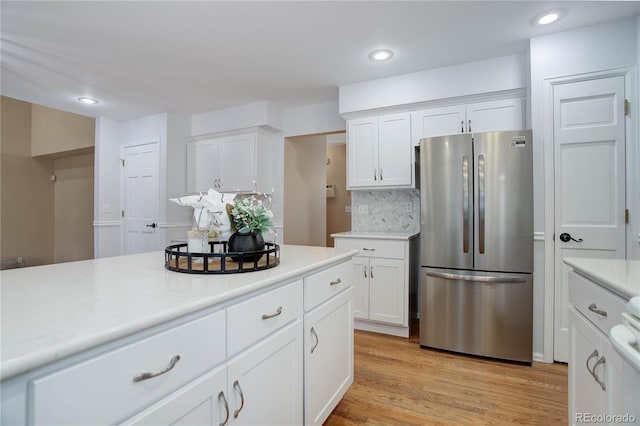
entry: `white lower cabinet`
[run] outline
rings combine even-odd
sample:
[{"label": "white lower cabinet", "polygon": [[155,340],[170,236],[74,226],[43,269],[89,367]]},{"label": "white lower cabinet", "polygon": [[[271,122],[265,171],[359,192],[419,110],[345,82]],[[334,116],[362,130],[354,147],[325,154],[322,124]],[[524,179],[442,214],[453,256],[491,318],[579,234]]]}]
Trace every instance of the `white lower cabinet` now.
[{"label": "white lower cabinet", "polygon": [[223,365],[191,383],[178,391],[124,422],[124,424],[141,425],[170,425],[215,426],[228,424],[229,416],[227,385],[227,367]]},{"label": "white lower cabinet", "polygon": [[295,322],[232,360],[228,364],[228,384],[230,417],[229,425],[300,425],[303,420],[303,360],[300,355],[303,347],[302,332],[302,319]]},{"label": "white lower cabinet", "polygon": [[304,318],[305,332],[305,425],[322,425],[332,411],[342,398],[353,381],[353,314],[352,303],[353,289],[349,288],[306,314]]},{"label": "white lower cabinet", "polygon": [[124,424],[159,425],[286,425],[302,424],[303,410],[303,369],[300,354],[302,350],[302,320],[298,320],[216,369],[191,383],[139,414],[124,422]]},{"label": "white lower cabinet", "polygon": [[621,401],[623,401],[623,361],[611,344],[607,335],[613,323],[621,320],[621,313],[624,308],[624,301],[586,278],[571,271],[569,277],[569,424],[576,425],[595,422],[594,417],[623,415]]},{"label": "white lower cabinet", "polygon": [[411,273],[417,264],[414,258],[417,253],[417,238],[407,237],[407,239],[359,238],[334,234],[335,246],[339,248],[351,248],[359,250],[359,254],[352,259],[354,288],[353,305],[356,329],[380,332],[409,338],[410,287],[417,287],[415,283],[415,273]]}]

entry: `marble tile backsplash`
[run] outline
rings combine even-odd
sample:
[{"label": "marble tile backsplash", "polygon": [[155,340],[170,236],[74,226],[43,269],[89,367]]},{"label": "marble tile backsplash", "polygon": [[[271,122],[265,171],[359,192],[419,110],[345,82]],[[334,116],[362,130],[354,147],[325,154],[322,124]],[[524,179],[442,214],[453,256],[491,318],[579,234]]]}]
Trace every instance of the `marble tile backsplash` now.
[{"label": "marble tile backsplash", "polygon": [[[411,232],[420,232],[420,207],[419,190],[415,189],[403,190],[396,189],[392,190],[352,191],[351,195],[352,201],[352,231]],[[366,206],[367,213],[361,213],[360,206]]]}]

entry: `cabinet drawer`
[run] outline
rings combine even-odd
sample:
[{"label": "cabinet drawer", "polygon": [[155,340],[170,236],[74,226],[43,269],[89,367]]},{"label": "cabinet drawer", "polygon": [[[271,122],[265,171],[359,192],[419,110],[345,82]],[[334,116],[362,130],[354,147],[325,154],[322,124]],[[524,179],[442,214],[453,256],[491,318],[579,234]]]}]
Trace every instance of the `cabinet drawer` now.
[{"label": "cabinet drawer", "polygon": [[621,298],[616,296],[584,277],[571,270],[569,273],[569,304],[573,306],[586,317],[606,335],[608,335],[611,328],[615,325],[621,323],[621,315],[625,308],[625,301]]},{"label": "cabinet drawer", "polygon": [[[66,369],[32,381],[29,385],[30,411],[30,424],[65,425],[110,424],[118,421],[147,405],[163,397],[225,360],[225,312],[220,311],[91,359]],[[134,377],[142,372],[157,373],[169,368],[170,362],[177,354],[181,357],[167,373],[134,383]]]},{"label": "cabinet drawer", "polygon": [[301,280],[266,293],[230,307],[227,311],[227,333],[228,355],[231,356],[279,329],[296,318],[302,316],[303,284]]},{"label": "cabinet drawer", "polygon": [[308,311],[342,291],[346,288],[353,286],[352,278],[353,270],[353,263],[349,261],[329,268],[304,278],[304,310]]},{"label": "cabinet drawer", "polygon": [[395,240],[369,239],[349,238],[335,238],[335,246],[338,248],[346,248],[359,250],[358,256],[389,258],[404,259],[405,257],[405,248],[407,243],[405,241]]}]

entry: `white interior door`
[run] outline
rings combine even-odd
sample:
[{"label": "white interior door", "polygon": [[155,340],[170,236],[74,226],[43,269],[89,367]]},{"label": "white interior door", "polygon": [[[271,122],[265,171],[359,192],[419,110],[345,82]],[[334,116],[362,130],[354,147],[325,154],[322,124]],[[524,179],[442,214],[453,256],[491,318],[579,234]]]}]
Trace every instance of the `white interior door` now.
[{"label": "white interior door", "polygon": [[567,284],[569,267],[562,262],[565,257],[609,258],[625,258],[625,128],[623,107],[624,101],[624,77],[619,76],[556,85],[553,90],[554,133],[555,251],[554,360],[568,362],[568,293]]},{"label": "white interior door", "polygon": [[159,210],[159,155],[157,142],[124,148],[124,180],[123,184],[124,234],[124,254],[132,254],[148,252],[157,250],[157,229]]}]

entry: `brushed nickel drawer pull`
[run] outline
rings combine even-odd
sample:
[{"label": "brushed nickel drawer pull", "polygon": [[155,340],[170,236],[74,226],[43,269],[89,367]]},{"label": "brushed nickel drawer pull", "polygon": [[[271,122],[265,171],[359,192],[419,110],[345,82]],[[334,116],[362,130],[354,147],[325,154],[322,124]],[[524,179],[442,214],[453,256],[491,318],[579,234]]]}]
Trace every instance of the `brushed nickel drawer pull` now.
[{"label": "brushed nickel drawer pull", "polygon": [[177,362],[181,359],[180,355],[176,355],[170,359],[170,363],[168,367],[160,371],[152,373],[146,372],[137,374],[133,379],[134,382],[139,382],[159,376],[164,374],[168,372],[173,369]]},{"label": "brushed nickel drawer pull", "polygon": [[314,327],[312,327],[311,330],[310,330],[314,337],[315,337],[316,341],[315,345],[311,348],[310,352],[313,353],[317,347],[319,343],[319,339]]},{"label": "brushed nickel drawer pull", "polygon": [[237,418],[239,414],[243,408],[244,404],[244,397],[243,392],[241,388],[238,380],[235,380],[233,384],[234,389],[236,388],[239,390],[241,399],[241,405],[238,409],[234,411],[234,418]]},{"label": "brushed nickel drawer pull", "polygon": [[262,320],[265,320],[279,316],[282,312],[282,306],[281,306],[279,307],[278,307],[276,312],[272,314],[263,314],[262,316]]},{"label": "brushed nickel drawer pull", "polygon": [[330,282],[330,285],[333,286],[341,283],[342,282],[340,278],[337,278],[337,280],[333,281]]},{"label": "brushed nickel drawer pull", "polygon": [[601,316],[606,317],[607,317],[607,312],[603,310],[598,309],[596,304],[594,303],[593,303],[588,306],[588,308],[589,310]]},{"label": "brushed nickel drawer pull", "polygon": [[220,422],[219,426],[226,426],[228,423],[230,411],[229,410],[228,402],[222,390],[218,395],[218,399],[223,401],[226,413],[226,415],[225,419],[221,424]]}]

